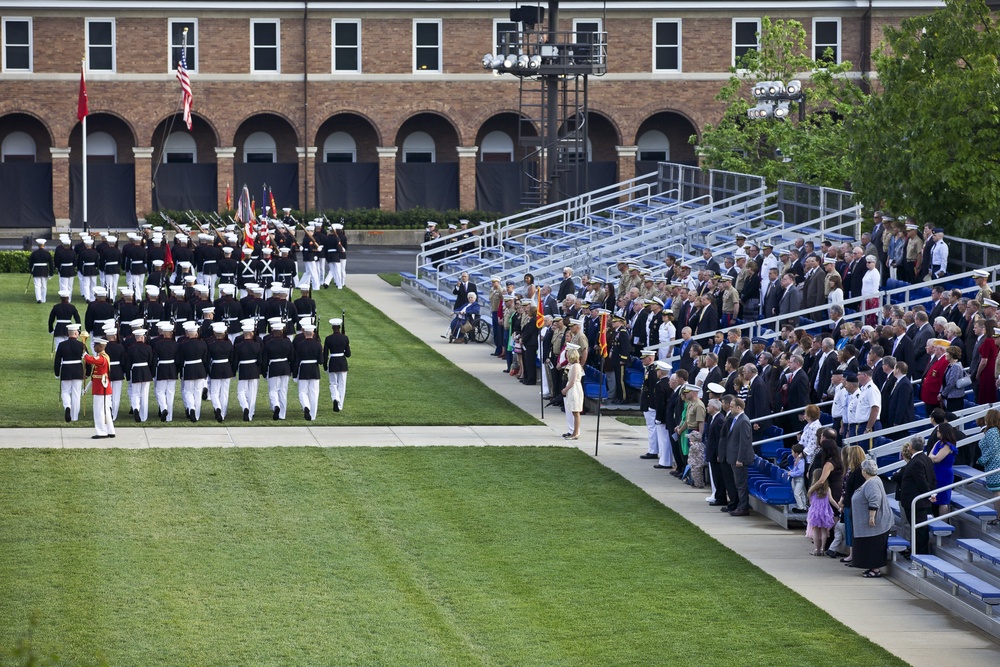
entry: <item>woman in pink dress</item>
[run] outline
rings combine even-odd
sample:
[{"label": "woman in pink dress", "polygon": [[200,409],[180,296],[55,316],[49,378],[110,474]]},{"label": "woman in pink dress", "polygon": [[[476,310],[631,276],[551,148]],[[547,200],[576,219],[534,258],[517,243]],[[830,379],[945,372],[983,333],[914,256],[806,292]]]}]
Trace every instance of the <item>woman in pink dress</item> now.
[{"label": "woman in pink dress", "polygon": [[996,320],[989,319],[984,321],[985,334],[979,349],[981,360],[976,375],[979,383],[978,396],[978,404],[983,405],[992,403],[997,401],[997,377],[995,372],[998,349],[995,337],[996,325]]}]

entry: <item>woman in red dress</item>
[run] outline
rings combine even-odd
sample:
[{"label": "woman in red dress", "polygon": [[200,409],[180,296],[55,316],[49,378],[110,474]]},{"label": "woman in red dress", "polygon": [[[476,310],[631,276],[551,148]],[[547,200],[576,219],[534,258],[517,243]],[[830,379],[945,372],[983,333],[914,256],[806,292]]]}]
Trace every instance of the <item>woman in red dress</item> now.
[{"label": "woman in red dress", "polygon": [[976,375],[979,384],[977,402],[981,405],[989,404],[997,401],[997,377],[995,371],[999,347],[995,339],[996,320],[991,319],[981,322],[985,330],[983,340],[979,349],[981,360]]},{"label": "woman in red dress", "polygon": [[110,357],[104,352],[107,341],[96,337],[93,342],[94,356],[84,354],[83,360],[92,367],[91,381],[92,379],[93,413],[96,435],[92,436],[93,439],[115,438],[115,429],[112,414],[112,387],[108,375],[110,364]]}]

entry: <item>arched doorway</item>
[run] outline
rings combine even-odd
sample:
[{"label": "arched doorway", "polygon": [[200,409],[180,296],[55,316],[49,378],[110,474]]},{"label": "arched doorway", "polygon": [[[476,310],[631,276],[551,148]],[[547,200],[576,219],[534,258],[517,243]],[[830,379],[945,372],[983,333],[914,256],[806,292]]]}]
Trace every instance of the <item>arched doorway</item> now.
[{"label": "arched doorway", "polygon": [[321,124],[316,136],[316,144],[320,149],[316,157],[315,172],[315,192],[316,206],[320,210],[366,208],[377,208],[379,204],[379,167],[377,151],[379,140],[377,131],[369,120],[358,114],[346,112],[333,115]]},{"label": "arched doorway", "polygon": [[172,116],[161,121],[152,134],[151,143],[153,147],[152,166],[153,193],[152,204],[155,210],[187,210],[210,211],[215,210],[217,205],[217,184],[218,172],[215,148],[218,144],[217,135],[214,128],[202,117],[193,114],[191,131],[187,129],[178,116]]},{"label": "arched doorway", "polygon": [[234,162],[234,199],[245,184],[259,209],[263,211],[272,194],[277,207],[299,209],[299,179],[297,146],[299,139],[294,127],[284,118],[276,114],[262,113],[247,118],[236,131],[233,144],[236,149],[236,158]]},{"label": "arched doorway", "polygon": [[48,130],[42,122],[33,116],[21,113],[13,113],[0,117],[0,191],[5,193],[4,215],[0,217],[0,228],[17,228],[52,227],[55,223],[53,207],[51,147],[52,139]]},{"label": "arched doorway", "polygon": [[537,137],[537,132],[533,123],[512,112],[497,113],[486,119],[477,131],[476,144],[479,149],[476,167],[476,206],[478,210],[494,211],[506,214],[514,213],[522,207],[522,188],[526,187],[522,171],[526,167],[522,162],[529,148],[519,145],[521,135]]},{"label": "arched doorway", "polygon": [[105,113],[95,113],[87,116],[87,197],[84,203],[83,127],[81,122],[76,124],[70,134],[70,220],[73,227],[118,229],[134,227],[137,221],[136,210],[135,157],[133,151],[137,144],[133,130],[126,121],[116,115]]},{"label": "arched doorway", "polygon": [[406,120],[397,132],[396,143],[400,148],[397,154],[396,187],[396,198],[397,210],[407,210],[418,206],[442,211],[459,208],[458,133],[450,120],[435,113],[419,113]]},{"label": "arched doorway", "polygon": [[697,134],[697,129],[687,118],[676,112],[664,111],[652,115],[641,124],[635,138],[635,144],[638,148],[636,159],[636,176],[656,171],[658,162],[667,161],[697,166],[697,160],[694,147],[689,140],[691,136]]},{"label": "arched doorway", "polygon": [[557,199],[564,199],[611,185],[617,182],[617,152],[615,147],[621,143],[617,128],[607,117],[600,113],[590,111],[580,133],[576,133],[575,123],[579,121],[579,115],[570,118],[560,130],[560,134],[576,138],[559,150],[559,161],[553,186],[558,194]]}]

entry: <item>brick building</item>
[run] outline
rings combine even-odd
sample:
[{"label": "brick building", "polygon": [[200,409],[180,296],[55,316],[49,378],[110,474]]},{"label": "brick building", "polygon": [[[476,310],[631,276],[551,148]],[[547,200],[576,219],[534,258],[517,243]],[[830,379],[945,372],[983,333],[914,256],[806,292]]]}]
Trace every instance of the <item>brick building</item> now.
[{"label": "brick building", "polygon": [[[325,2],[229,0],[190,3],[155,0],[0,0],[2,59],[0,78],[0,171],[8,212],[0,226],[33,228],[81,223],[81,127],[75,114],[82,56],[87,53],[89,191],[91,225],[119,227],[155,208],[222,208],[227,188],[247,183],[258,201],[263,182],[271,186],[279,207],[379,206],[389,210],[421,203],[444,208],[476,208],[478,179],[491,163],[517,163],[525,151],[518,145],[519,85],[516,77],[483,71],[482,54],[497,52],[498,33],[518,28],[508,21],[513,2],[422,0]],[[932,1],[779,0],[663,3],[638,0],[583,1],[560,7],[560,30],[607,33],[608,74],[590,79],[587,157],[607,182],[630,178],[656,160],[695,161],[688,137],[719,117],[722,107],[713,100],[737,54],[754,47],[760,16],[801,20],[817,53],[829,46],[864,72],[885,23],[940,6]],[[184,27],[188,28],[187,60],[194,92],[194,122],[190,133],[179,119],[180,87],[174,75]]]}]

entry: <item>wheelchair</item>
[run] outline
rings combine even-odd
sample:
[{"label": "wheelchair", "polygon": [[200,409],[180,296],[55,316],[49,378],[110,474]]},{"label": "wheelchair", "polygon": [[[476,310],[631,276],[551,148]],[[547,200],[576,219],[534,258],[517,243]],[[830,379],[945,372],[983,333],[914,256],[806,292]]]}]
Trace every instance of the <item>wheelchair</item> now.
[{"label": "wheelchair", "polygon": [[[490,323],[480,316],[474,316],[470,322],[463,316],[461,316],[464,321],[460,326],[460,330],[468,324],[471,328],[461,334],[468,338],[467,339],[477,343],[483,343],[489,340],[492,328]],[[452,338],[450,321],[446,333],[443,337],[451,342]]]}]

